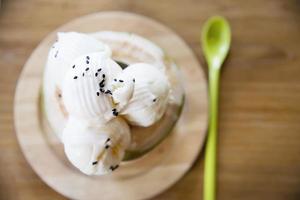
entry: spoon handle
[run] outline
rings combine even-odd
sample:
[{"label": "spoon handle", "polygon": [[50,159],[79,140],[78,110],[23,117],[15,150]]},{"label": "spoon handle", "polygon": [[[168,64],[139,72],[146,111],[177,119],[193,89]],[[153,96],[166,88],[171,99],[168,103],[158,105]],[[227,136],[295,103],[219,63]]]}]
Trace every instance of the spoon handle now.
[{"label": "spoon handle", "polygon": [[218,103],[219,83],[219,79],[220,69],[212,67],[209,67],[209,88],[210,102],[209,109],[210,113],[209,120],[209,130],[207,138],[206,148],[205,152],[204,173],[204,200],[216,200],[216,166],[217,144],[217,131],[218,109]]}]

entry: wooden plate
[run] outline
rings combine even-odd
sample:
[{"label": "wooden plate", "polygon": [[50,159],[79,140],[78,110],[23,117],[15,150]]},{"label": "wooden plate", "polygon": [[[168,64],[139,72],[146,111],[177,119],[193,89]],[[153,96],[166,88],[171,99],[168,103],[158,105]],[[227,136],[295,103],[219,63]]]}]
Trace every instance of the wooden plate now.
[{"label": "wooden plate", "polygon": [[[159,23],[143,16],[122,12],[102,12],[79,18],[61,27],[47,36],[34,51],[25,65],[18,82],[15,99],[15,123],[17,136],[24,155],[34,170],[50,187],[69,198],[76,199],[148,199],[167,189],[182,177],[194,163],[203,145],[207,126],[207,85],[203,71],[192,51],[181,38],[172,31]],[[49,48],[56,37],[56,32],[61,31],[96,32],[102,30],[107,30],[133,32],[151,40],[164,49],[169,56],[173,58],[181,69],[186,93],[183,112],[174,130],[163,142],[145,156],[133,161],[123,163],[119,170],[109,175],[98,177],[86,176],[71,166],[64,155],[62,146],[44,123],[44,118],[41,113],[40,100],[40,94],[43,72]]]}]

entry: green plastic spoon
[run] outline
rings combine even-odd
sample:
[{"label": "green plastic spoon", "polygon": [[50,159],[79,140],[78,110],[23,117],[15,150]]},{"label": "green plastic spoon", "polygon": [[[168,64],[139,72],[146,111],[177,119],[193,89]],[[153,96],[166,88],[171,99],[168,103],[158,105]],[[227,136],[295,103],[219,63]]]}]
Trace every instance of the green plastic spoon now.
[{"label": "green plastic spoon", "polygon": [[202,30],[201,40],[202,46],[203,51],[208,65],[209,81],[209,93],[210,97],[209,114],[209,129],[206,146],[205,153],[204,176],[204,187],[203,191],[204,195],[204,200],[216,200],[216,164],[217,142],[217,133],[218,111],[218,103],[219,83],[219,79],[221,67],[228,53],[230,45],[231,39],[231,33],[229,24],[224,17],[216,16],[209,19],[205,24]]}]

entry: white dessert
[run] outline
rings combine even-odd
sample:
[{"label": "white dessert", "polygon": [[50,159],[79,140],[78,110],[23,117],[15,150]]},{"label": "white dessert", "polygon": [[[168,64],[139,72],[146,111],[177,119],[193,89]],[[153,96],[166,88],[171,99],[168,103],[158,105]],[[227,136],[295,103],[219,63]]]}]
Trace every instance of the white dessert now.
[{"label": "white dessert", "polygon": [[[161,140],[162,136],[169,132],[178,118],[180,107],[183,101],[183,93],[175,64],[166,59],[162,50],[151,42],[139,36],[133,34],[105,31],[89,35],[74,33],[59,33],[58,40],[50,51],[46,68],[43,92],[45,113],[51,126],[64,144],[65,152],[71,163],[82,172],[89,175],[101,175],[115,170],[128,152],[139,153],[150,149]],[[122,70],[115,60],[123,62],[130,66]]]},{"label": "white dessert", "polygon": [[66,123],[66,119],[68,115],[63,104],[62,105],[61,97],[62,83],[64,79],[66,73],[71,67],[72,62],[78,57],[87,53],[94,52],[101,52],[109,56],[111,55],[111,51],[109,47],[103,43],[85,34],[73,32],[67,33],[57,33],[57,41],[53,45],[50,50],[48,57],[44,74],[44,84],[43,86],[44,104],[48,106],[44,106],[47,117],[55,131],[61,139],[61,134]]},{"label": "white dessert", "polygon": [[93,33],[89,34],[94,38],[102,42],[110,47],[112,53],[112,57],[117,60],[121,61],[128,64],[140,63],[141,62],[150,64],[154,66],[160,70],[164,72],[166,67],[165,64],[165,54],[162,49],[155,44],[149,40],[142,37],[136,34],[126,32],[104,31]]},{"label": "white dessert", "polygon": [[66,155],[72,164],[82,172],[88,175],[100,175],[108,173],[117,169],[124,156],[125,150],[130,145],[130,130],[125,121],[120,118],[116,118],[104,124],[99,123],[97,120],[84,120],[71,117],[67,123],[63,133],[63,141]]},{"label": "white dessert", "polygon": [[165,75],[160,71],[152,65],[144,63],[138,63],[129,66],[120,73],[114,80],[112,84],[112,96],[114,100],[118,105],[119,113],[125,117],[132,125],[147,127],[152,125],[156,122],[161,119],[166,109],[168,101],[169,93],[170,89],[168,81]]},{"label": "white dessert", "polygon": [[114,117],[112,110],[114,108],[111,95],[110,86],[108,85],[113,79],[115,77],[122,72],[121,67],[109,57],[101,52],[96,52],[83,55],[76,59],[75,60],[66,74],[63,84],[62,96],[64,105],[69,115],[86,120],[97,118],[100,123],[105,123]]}]

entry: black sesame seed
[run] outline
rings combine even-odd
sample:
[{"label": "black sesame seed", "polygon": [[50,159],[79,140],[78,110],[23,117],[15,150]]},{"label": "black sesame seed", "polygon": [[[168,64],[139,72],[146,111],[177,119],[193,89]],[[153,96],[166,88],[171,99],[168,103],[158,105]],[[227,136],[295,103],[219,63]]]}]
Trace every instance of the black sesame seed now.
[{"label": "black sesame seed", "polygon": [[114,81],[117,81],[117,79],[114,79]]},{"label": "black sesame seed", "polygon": [[106,144],[105,149],[107,149],[111,146],[107,145]]},{"label": "black sesame seed", "polygon": [[114,165],[116,166],[110,166],[110,169],[113,171],[119,167],[119,165]]},{"label": "black sesame seed", "polygon": [[102,75],[103,79],[105,78],[105,74]]},{"label": "black sesame seed", "polygon": [[86,68],[85,71],[88,71],[89,69],[90,68]]},{"label": "black sesame seed", "polygon": [[125,82],[123,80],[119,80],[119,82]]},{"label": "black sesame seed", "polygon": [[95,165],[99,162],[97,161],[95,161],[91,164],[94,165]]},{"label": "black sesame seed", "polygon": [[75,68],[75,65],[73,65],[72,68]]},{"label": "black sesame seed", "polygon": [[100,72],[102,69],[100,68],[96,71]]},{"label": "black sesame seed", "polygon": [[87,57],[85,58],[89,60],[91,58],[89,56],[85,56]]},{"label": "black sesame seed", "polygon": [[98,97],[100,94],[98,91],[97,93],[96,93]]},{"label": "black sesame seed", "polygon": [[83,72],[82,74],[83,78],[85,74]]},{"label": "black sesame seed", "polygon": [[134,77],[133,82],[135,82],[135,78]]},{"label": "black sesame seed", "polygon": [[104,94],[108,94],[112,95],[112,92],[109,90],[108,90],[104,92],[106,93]]},{"label": "black sesame seed", "polygon": [[99,87],[103,88],[105,85],[105,80],[104,79],[99,83]]},{"label": "black sesame seed", "polygon": [[95,77],[99,76],[98,75],[98,73],[95,73]]},{"label": "black sesame seed", "polygon": [[86,60],[86,63],[89,64],[89,60]]},{"label": "black sesame seed", "polygon": [[110,141],[110,137],[109,139],[108,137],[105,143],[109,142]]},{"label": "black sesame seed", "polygon": [[101,87],[100,89],[100,92],[103,93],[104,93],[104,91]]},{"label": "black sesame seed", "polygon": [[116,112],[116,108],[115,108],[111,110],[114,112]]},{"label": "black sesame seed", "polygon": [[115,116],[118,116],[118,112],[114,111],[116,112],[113,112],[114,117]]},{"label": "black sesame seed", "polygon": [[156,102],[157,99],[155,99],[157,98],[153,99],[153,102]]},{"label": "black sesame seed", "polygon": [[60,94],[58,94],[58,97],[61,98],[63,96]]},{"label": "black sesame seed", "polygon": [[54,56],[56,58],[58,54],[58,50],[57,50]]},{"label": "black sesame seed", "polygon": [[79,77],[75,76],[74,75],[74,79],[77,79]]}]

